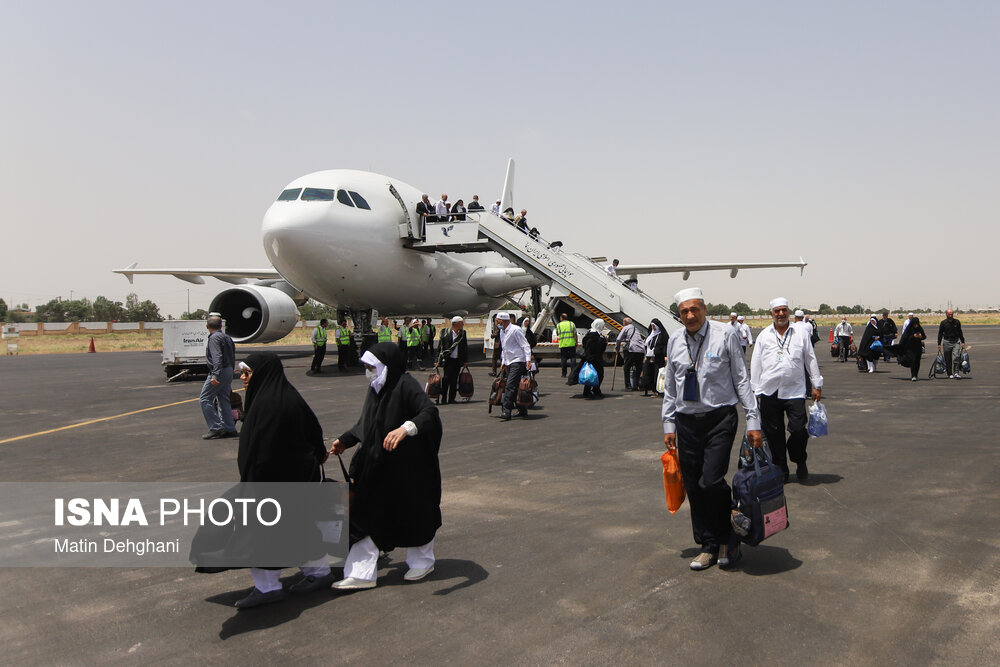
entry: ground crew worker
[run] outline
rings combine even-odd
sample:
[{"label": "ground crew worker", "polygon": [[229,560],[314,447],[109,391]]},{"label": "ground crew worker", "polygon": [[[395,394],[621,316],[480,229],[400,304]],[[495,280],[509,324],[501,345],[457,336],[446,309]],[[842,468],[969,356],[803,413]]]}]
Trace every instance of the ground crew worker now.
[{"label": "ground crew worker", "polygon": [[315,328],[312,333],[311,340],[314,347],[314,354],[309,373],[311,374],[318,373],[322,373],[322,363],[326,353],[326,346],[328,337],[327,330],[328,320],[324,317]]},{"label": "ground crew worker", "polygon": [[560,352],[562,377],[567,377],[567,365],[571,373],[575,368],[577,337],[575,323],[567,319],[568,317],[566,313],[560,314],[560,321],[556,327],[558,345]]},{"label": "ground crew worker", "polygon": [[377,336],[377,343],[388,342],[392,342],[393,335],[391,327],[389,325],[388,318],[382,317],[376,332]]},{"label": "ground crew worker", "polygon": [[415,364],[420,371],[424,370],[419,356],[421,339],[420,326],[419,320],[409,319],[405,323],[407,354],[407,368],[412,371]]},{"label": "ground crew worker", "polygon": [[346,371],[349,354],[349,350],[351,342],[351,332],[347,327],[346,320],[340,320],[337,326],[334,330],[334,337],[336,338],[338,351],[338,371]]}]

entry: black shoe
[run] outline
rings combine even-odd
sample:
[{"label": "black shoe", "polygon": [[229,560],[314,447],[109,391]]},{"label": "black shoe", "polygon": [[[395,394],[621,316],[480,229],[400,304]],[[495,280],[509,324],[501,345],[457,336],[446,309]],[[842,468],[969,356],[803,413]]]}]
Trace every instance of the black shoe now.
[{"label": "black shoe", "polygon": [[501,417],[504,421],[508,421],[511,420],[512,416],[510,411],[504,410],[501,415]]},{"label": "black shoe", "polygon": [[783,479],[784,483],[788,483],[789,479],[789,472],[785,470]]},{"label": "black shoe", "polygon": [[337,580],[337,576],[332,572],[323,577],[318,577],[313,575],[309,575],[290,587],[289,592],[296,594],[308,593],[319,590],[328,589]]},{"label": "black shoe", "polygon": [[235,430],[231,430],[233,431],[227,431],[223,433],[220,437],[223,438],[238,438],[239,436],[239,432]]},{"label": "black shoe", "polygon": [[264,594],[255,587],[249,595],[237,601],[234,606],[239,609],[245,609],[272,603],[277,602],[285,598],[287,593],[282,589],[272,591]]},{"label": "black shoe", "polygon": [[315,375],[315,370],[311,369],[306,372],[307,377],[308,376],[312,376]]},{"label": "black shoe", "polygon": [[522,418],[526,418],[528,415],[526,408],[518,411],[518,416]]},{"label": "black shoe", "polygon": [[491,371],[487,374],[491,377],[496,377],[496,372],[492,371]]},{"label": "black shoe", "polygon": [[808,470],[805,462],[797,463],[797,468],[796,473],[798,481],[801,482],[808,480]]},{"label": "black shoe", "polygon": [[224,432],[220,431],[211,430],[201,436],[203,440],[220,439],[225,437]]}]

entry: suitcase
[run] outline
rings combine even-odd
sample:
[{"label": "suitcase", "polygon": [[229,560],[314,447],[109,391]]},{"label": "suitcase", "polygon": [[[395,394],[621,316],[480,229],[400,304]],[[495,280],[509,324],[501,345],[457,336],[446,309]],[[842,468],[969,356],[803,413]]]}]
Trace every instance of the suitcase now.
[{"label": "suitcase", "polygon": [[534,403],[534,389],[537,388],[537,383],[532,379],[530,375],[525,375],[519,381],[515,404],[518,408],[523,409],[531,407]]},{"label": "suitcase", "polygon": [[473,376],[467,367],[463,367],[458,376],[458,392],[460,396],[468,400],[474,395],[474,387]]},{"label": "suitcase", "polygon": [[839,357],[840,351],[840,346],[839,342],[835,342],[831,344],[831,357],[835,358]]},{"label": "suitcase", "polygon": [[430,399],[437,401],[441,396],[441,375],[436,371],[429,375],[427,383],[425,385],[425,391]]},{"label": "suitcase", "polygon": [[506,373],[502,373],[496,377],[492,383],[488,400],[488,413],[492,413],[492,406],[502,406],[502,398],[506,382]]}]

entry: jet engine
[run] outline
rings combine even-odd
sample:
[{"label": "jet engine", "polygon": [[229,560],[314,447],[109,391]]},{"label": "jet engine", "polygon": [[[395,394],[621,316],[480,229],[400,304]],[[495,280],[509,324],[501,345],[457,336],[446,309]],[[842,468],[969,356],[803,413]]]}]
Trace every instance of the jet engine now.
[{"label": "jet engine", "polygon": [[512,269],[485,267],[478,267],[469,277],[467,281],[470,286],[476,290],[479,295],[496,297],[531,288],[540,285],[542,281],[532,274],[522,269]]},{"label": "jet engine", "polygon": [[250,285],[241,285],[226,290],[217,295],[211,302],[210,311],[219,312],[226,323],[225,328],[227,334],[237,343],[266,343],[278,340],[289,334],[294,328],[299,318],[299,312],[294,299],[284,292],[273,287]]}]

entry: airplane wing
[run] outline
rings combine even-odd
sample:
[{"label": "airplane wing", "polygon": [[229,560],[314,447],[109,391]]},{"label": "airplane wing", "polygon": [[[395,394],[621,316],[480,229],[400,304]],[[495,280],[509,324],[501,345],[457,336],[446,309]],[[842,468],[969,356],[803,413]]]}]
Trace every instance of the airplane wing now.
[{"label": "airplane wing", "polygon": [[683,279],[687,280],[692,272],[699,271],[722,270],[729,270],[731,278],[735,278],[739,271],[745,269],[777,268],[788,267],[799,267],[801,273],[807,264],[800,256],[799,262],[772,262],[750,263],[718,263],[646,265],[618,265],[617,270],[618,276],[659,273],[683,273]]},{"label": "airplane wing", "polygon": [[124,275],[131,284],[135,275],[170,275],[193,284],[205,284],[204,277],[213,277],[230,284],[243,284],[252,279],[257,280],[282,279],[281,275],[273,268],[265,269],[185,269],[137,269],[137,262],[124,269],[114,270],[113,272]]}]

